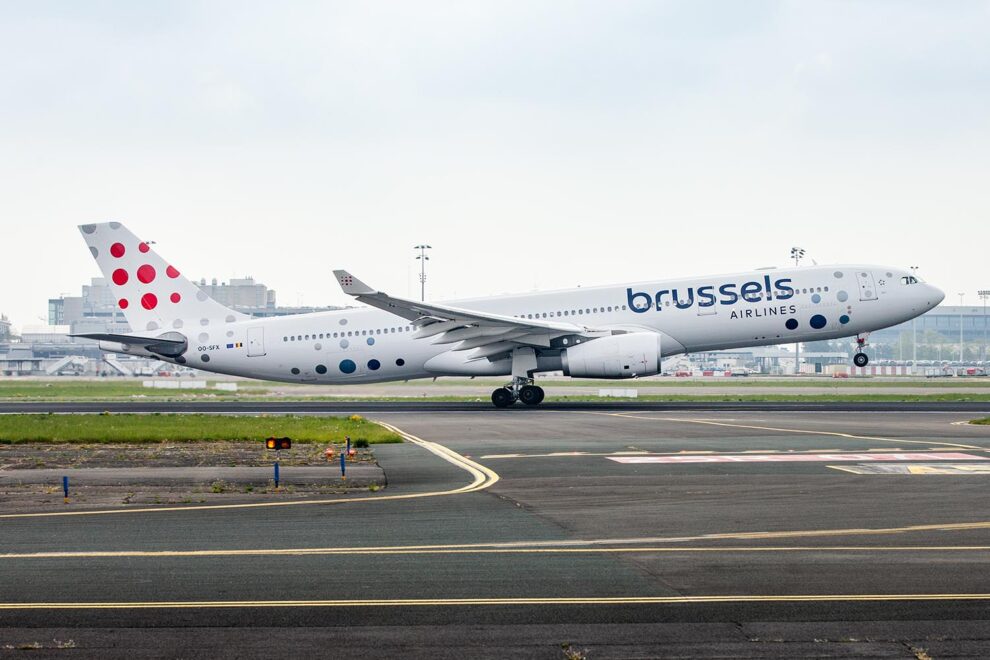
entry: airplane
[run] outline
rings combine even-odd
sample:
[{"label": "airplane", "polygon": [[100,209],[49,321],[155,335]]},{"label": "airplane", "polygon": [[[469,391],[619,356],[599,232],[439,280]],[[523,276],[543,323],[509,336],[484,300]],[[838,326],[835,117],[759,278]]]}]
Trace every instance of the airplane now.
[{"label": "airplane", "polygon": [[872,265],[842,265],[769,268],[740,273],[480,298],[434,303],[395,297],[369,286],[345,270],[333,271],[342,291],[368,306],[269,318],[253,318],[215,301],[119,222],[80,225],[80,230],[94,259],[112,286],[131,333],[84,333],[73,336],[97,340],[102,351],[151,357],[211,372],[275,381],[319,384],[368,383],[448,376],[509,376],[511,381],[491,393],[492,404],[502,409],[518,402],[535,407],[544,400],[544,390],[534,383],[534,374],[556,370],[577,378],[625,379],[659,374],[662,359],[672,355],[855,336],[858,348],[853,363],[864,367],[870,358],[864,352],[870,332],[917,318],[943,301],[945,293],[901,268]]}]

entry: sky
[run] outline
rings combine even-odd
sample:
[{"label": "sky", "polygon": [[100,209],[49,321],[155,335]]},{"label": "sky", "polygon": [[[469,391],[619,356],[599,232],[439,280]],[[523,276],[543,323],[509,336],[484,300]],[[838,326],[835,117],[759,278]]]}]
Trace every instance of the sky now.
[{"label": "sky", "polygon": [[44,322],[49,297],[74,294],[98,272],[75,225],[119,220],[194,279],[252,276],[277,291],[280,305],[346,305],[330,271],[343,267],[377,288],[398,295],[419,295],[414,245],[430,243],[428,298],[441,299],[731,272],[787,263],[791,246],[800,246],[818,263],[861,262],[920,267],[919,274],[947,292],[947,304],[990,286],[986,255],[990,241],[990,0],[829,2],[583,1],[252,2],[0,1],[0,308],[18,327]]}]

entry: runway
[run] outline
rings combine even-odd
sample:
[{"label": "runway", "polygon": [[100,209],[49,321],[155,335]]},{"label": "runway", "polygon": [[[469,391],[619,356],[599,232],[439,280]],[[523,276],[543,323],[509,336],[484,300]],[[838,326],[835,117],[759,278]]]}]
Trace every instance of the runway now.
[{"label": "runway", "polygon": [[[213,655],[268,656],[278,652],[336,649],[350,657],[403,655],[439,657],[562,657],[562,643],[596,657],[719,654],[731,656],[874,655],[913,657],[911,647],[933,655],[990,653],[990,517],[987,475],[977,468],[990,463],[990,428],[955,424],[985,411],[987,404],[910,405],[874,408],[764,405],[573,405],[500,411],[463,404],[256,404],[168,404],[181,411],[364,414],[392,425],[421,441],[375,448],[390,487],[344,505],[319,504],[228,509],[176,507],[117,514],[0,518],[0,645],[31,637],[76,638],[107,657],[181,655],[210,648]],[[155,403],[95,405],[95,409],[154,412]],[[85,412],[78,405],[46,405],[52,412]],[[959,471],[938,474],[948,464]]]}]

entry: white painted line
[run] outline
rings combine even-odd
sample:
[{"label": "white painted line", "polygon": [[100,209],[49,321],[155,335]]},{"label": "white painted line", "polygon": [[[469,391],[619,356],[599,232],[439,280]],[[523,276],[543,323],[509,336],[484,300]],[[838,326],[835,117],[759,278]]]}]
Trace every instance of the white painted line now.
[{"label": "white painted line", "polygon": [[926,452],[924,453],[879,453],[787,454],[745,454],[697,455],[635,456],[607,456],[608,460],[626,464],[641,464],[654,463],[677,464],[706,463],[754,463],[799,462],[834,462],[897,461],[970,460],[979,461],[987,458],[956,452]]}]

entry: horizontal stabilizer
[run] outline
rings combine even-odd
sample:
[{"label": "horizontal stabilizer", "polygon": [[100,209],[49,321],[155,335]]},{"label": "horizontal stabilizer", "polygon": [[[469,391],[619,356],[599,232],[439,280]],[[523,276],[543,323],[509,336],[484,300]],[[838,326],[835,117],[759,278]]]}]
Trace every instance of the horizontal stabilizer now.
[{"label": "horizontal stabilizer", "polygon": [[150,337],[134,335],[110,333],[80,333],[69,336],[105,342],[113,342],[125,345],[141,347],[152,353],[172,357],[180,355],[185,352],[188,345],[186,338],[178,333],[167,333],[159,337]]}]

